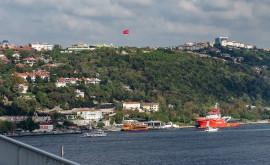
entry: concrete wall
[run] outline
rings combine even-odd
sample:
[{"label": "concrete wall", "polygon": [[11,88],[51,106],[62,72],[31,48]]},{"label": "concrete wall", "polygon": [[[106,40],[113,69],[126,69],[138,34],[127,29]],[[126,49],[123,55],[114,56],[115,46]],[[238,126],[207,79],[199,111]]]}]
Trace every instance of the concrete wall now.
[{"label": "concrete wall", "polygon": [[2,135],[0,135],[0,165],[79,165],[76,163],[68,160],[55,155],[39,149],[23,143],[7,137]]}]

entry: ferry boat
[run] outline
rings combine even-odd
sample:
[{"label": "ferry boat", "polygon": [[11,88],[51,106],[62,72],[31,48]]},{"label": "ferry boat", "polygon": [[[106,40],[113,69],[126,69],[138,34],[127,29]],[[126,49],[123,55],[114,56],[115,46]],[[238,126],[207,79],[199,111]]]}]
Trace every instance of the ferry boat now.
[{"label": "ferry boat", "polygon": [[138,125],[134,123],[127,123],[126,125],[125,123],[121,130],[122,131],[131,131],[129,132],[138,131],[147,131],[148,130],[148,126],[146,125]]},{"label": "ferry boat", "polygon": [[99,129],[98,130],[94,130],[90,132],[84,133],[83,136],[86,137],[102,137],[107,136],[107,132],[106,134],[103,130]]},{"label": "ferry boat", "polygon": [[226,116],[222,117],[221,116],[219,109],[217,107],[217,103],[215,107],[215,108],[210,111],[206,117],[197,118],[196,121],[198,122],[199,126],[199,128],[205,128],[207,127],[207,123],[209,120],[209,127],[221,128],[224,127],[236,127],[240,125],[239,123],[227,123],[231,118],[230,116]]}]

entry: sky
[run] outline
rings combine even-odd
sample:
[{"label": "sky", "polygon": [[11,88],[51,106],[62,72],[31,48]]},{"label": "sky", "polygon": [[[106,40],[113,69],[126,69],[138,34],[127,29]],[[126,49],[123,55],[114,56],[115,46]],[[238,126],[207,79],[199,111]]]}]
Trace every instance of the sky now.
[{"label": "sky", "polygon": [[[0,41],[5,40],[18,45],[25,45],[36,42],[45,42],[51,44],[59,44],[64,48],[73,44],[77,44],[81,41],[90,44],[112,44],[116,46],[135,46],[139,47],[168,46],[174,46],[181,45],[187,42],[198,42],[200,41],[213,42],[216,37],[223,36],[227,36],[232,41],[254,44],[259,48],[270,48],[270,0],[1,0],[0,5]],[[130,30],[129,35],[123,34],[123,30]]]}]

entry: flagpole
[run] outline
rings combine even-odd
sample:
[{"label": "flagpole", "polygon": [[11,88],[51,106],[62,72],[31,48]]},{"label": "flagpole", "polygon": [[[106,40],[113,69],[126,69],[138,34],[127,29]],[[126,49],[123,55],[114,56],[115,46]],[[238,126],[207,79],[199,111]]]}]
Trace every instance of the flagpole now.
[{"label": "flagpole", "polygon": [[129,32],[128,34],[128,48],[129,46]]}]

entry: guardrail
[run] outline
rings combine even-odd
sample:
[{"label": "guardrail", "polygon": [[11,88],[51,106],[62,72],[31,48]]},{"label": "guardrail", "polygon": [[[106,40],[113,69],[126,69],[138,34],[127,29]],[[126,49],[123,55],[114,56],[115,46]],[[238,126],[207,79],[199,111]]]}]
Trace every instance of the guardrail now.
[{"label": "guardrail", "polygon": [[34,147],[10,138],[3,135],[0,135],[0,165],[79,165],[79,164],[66,159],[61,157]]}]

